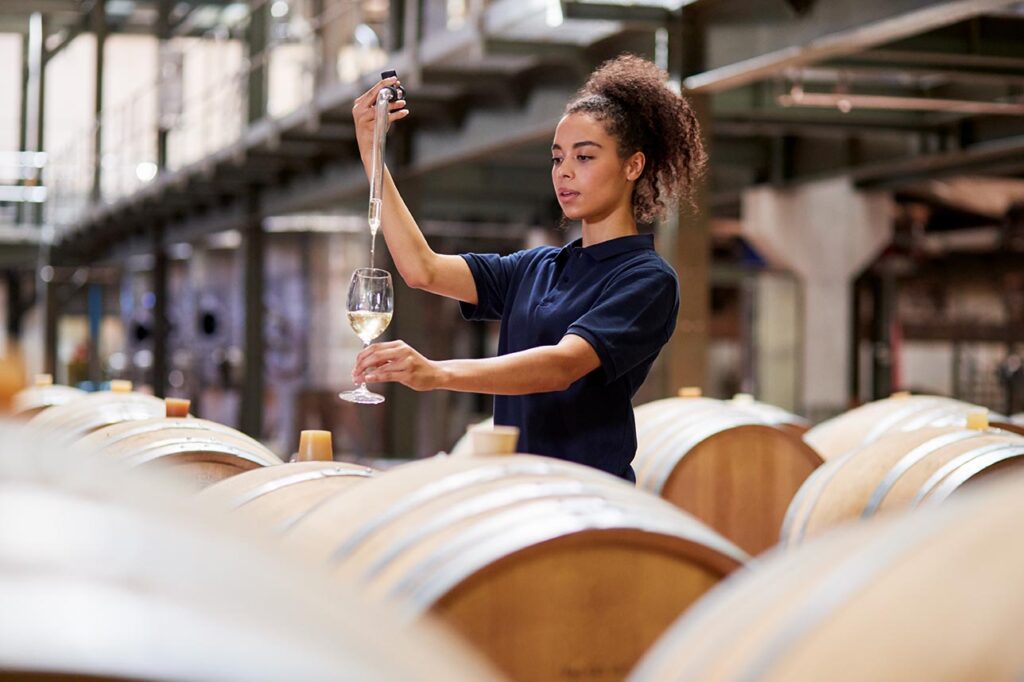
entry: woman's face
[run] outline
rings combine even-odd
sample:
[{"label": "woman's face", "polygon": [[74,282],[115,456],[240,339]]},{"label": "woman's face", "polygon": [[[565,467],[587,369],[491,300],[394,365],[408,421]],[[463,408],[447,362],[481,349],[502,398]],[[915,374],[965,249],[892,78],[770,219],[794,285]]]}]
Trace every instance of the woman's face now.
[{"label": "woman's face", "polygon": [[643,167],[643,156],[639,153],[627,160],[621,159],[618,152],[617,141],[608,134],[603,124],[588,114],[575,113],[564,116],[556,128],[552,152],[552,182],[560,205],[567,219],[596,221],[608,216],[623,204],[630,205],[633,186]]}]

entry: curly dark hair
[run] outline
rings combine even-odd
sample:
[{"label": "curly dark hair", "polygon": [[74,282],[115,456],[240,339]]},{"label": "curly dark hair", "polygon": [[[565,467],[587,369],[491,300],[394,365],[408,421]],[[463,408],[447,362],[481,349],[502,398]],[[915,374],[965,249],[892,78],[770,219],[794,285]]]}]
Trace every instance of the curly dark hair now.
[{"label": "curly dark hair", "polygon": [[566,105],[565,114],[586,113],[605,124],[609,134],[617,140],[619,156],[625,158],[640,150],[647,160],[643,172],[637,181],[632,198],[635,219],[639,222],[650,222],[665,212],[667,199],[681,198],[695,208],[694,193],[696,184],[703,172],[707,158],[697,118],[688,101],[665,85],[669,75],[649,61],[631,54],[624,54],[604,63],[595,70],[573,100]]}]

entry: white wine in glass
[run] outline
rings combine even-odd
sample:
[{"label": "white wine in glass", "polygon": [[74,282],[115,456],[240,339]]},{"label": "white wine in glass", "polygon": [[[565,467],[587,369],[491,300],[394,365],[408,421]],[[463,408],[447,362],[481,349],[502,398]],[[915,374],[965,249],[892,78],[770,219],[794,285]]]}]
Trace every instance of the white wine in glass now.
[{"label": "white wine in glass", "polygon": [[[391,276],[387,271],[374,268],[359,268],[353,273],[348,292],[347,305],[347,314],[350,325],[366,347],[386,330],[392,318],[394,302],[393,287]],[[339,397],[347,401],[362,404],[377,404],[386,400],[383,396],[368,390],[364,381],[358,388],[340,393]]]}]

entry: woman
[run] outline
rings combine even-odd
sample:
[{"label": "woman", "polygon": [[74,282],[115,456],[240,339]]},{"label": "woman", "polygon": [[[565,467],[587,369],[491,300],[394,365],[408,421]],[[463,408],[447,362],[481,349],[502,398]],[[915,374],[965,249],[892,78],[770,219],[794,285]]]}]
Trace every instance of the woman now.
[{"label": "woman", "polygon": [[[678,283],[673,269],[654,252],[652,235],[639,235],[636,223],[651,221],[664,210],[667,200],[689,195],[706,159],[696,118],[687,102],[665,86],[665,74],[649,61],[627,54],[602,65],[567,106],[552,141],[552,183],[565,217],[582,223],[582,238],[561,248],[541,247],[504,256],[489,254],[441,255],[431,250],[387,173],[384,180],[382,228],[397,269],[408,285],[458,300],[467,320],[501,320],[498,358],[431,361],[400,340],[371,345],[359,355],[352,375],[356,382],[396,381],[418,391],[440,389],[495,394],[495,423],[520,427],[519,450],[591,465],[632,482],[636,438],[631,399],[644,380],[654,359],[673,333],[679,304]],[[373,104],[379,89],[396,81],[384,80],[356,100],[353,112],[362,159],[369,174],[373,127]],[[392,122],[409,115],[403,100],[392,105]]]}]

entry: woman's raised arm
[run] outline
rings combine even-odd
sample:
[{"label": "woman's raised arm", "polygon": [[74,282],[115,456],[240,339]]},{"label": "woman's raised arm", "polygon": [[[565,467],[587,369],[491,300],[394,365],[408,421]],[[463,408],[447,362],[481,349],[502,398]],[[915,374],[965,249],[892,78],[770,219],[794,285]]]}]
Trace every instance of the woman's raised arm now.
[{"label": "woman's raised arm", "polygon": [[[403,200],[386,166],[383,171],[381,229],[399,273],[408,286],[472,304],[477,304],[477,290],[471,271],[462,257],[435,253],[430,247]],[[371,173],[372,161],[372,144],[374,132],[374,106],[378,92],[384,87],[399,83],[397,78],[389,78],[379,82],[354,101],[353,116],[361,158],[368,177]],[[392,103],[389,124],[409,115],[404,99]]]}]

